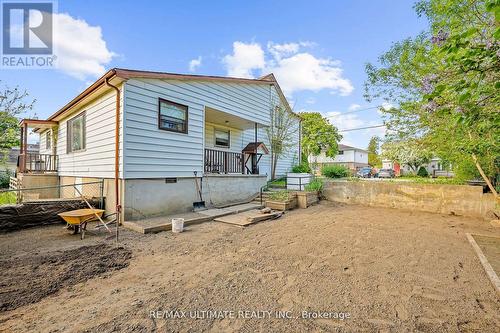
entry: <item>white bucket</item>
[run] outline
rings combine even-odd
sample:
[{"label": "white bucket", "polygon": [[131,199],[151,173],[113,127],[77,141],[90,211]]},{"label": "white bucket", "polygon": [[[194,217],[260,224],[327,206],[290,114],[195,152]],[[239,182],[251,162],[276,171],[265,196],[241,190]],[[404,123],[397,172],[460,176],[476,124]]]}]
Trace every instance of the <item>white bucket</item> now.
[{"label": "white bucket", "polygon": [[179,233],[183,231],[184,222],[184,218],[173,218],[171,222],[172,226],[172,232],[177,233]]}]

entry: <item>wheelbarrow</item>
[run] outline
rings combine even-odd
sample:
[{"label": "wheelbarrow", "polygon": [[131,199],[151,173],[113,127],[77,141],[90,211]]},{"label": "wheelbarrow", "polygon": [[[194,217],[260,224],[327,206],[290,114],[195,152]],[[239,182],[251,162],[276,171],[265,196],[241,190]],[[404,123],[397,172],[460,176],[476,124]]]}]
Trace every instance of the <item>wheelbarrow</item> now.
[{"label": "wheelbarrow", "polygon": [[92,209],[88,208],[86,209],[81,209],[64,212],[58,214],[67,224],[73,227],[73,234],[77,234],[80,230],[82,240],[84,239],[87,223],[95,218],[100,218],[105,211],[101,209]]}]

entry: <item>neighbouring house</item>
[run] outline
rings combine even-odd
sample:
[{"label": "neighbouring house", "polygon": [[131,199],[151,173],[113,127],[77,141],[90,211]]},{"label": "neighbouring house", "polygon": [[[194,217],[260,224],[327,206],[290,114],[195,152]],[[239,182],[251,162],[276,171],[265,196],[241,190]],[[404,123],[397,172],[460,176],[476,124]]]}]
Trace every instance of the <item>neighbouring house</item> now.
[{"label": "neighbouring house", "polygon": [[[445,166],[442,162],[440,158],[434,156],[429,163],[422,165],[427,171],[430,176],[435,177],[454,177],[454,173],[451,170],[451,166]],[[396,174],[398,175],[413,174],[417,172],[413,170],[407,165],[400,165],[399,163],[386,159],[382,159],[382,169],[390,169],[395,170]]]},{"label": "neighbouring house", "polygon": [[[5,168],[8,170],[13,174],[14,174],[17,168],[18,160],[20,153],[20,147],[12,147],[5,156],[0,151],[0,160],[1,160],[5,162]],[[27,144],[27,149],[28,153],[33,154],[38,154],[39,152],[39,144]]]},{"label": "neighbouring house", "polygon": [[[265,130],[271,125],[271,112],[279,105],[284,106],[296,121],[296,132],[293,147],[277,163],[276,174],[285,174],[300,157],[300,117],[293,113],[273,74],[256,79],[248,79],[212,76],[189,75],[122,69],[111,69],[76,97],[46,120],[22,120],[22,142],[30,126],[40,135],[40,152],[35,163],[29,151],[23,151],[19,171],[21,175],[41,174],[46,177],[57,177],[60,184],[73,184],[105,178],[106,210],[113,210],[116,202],[115,187],[115,170],[118,174],[119,192],[118,196],[125,220],[192,211],[194,201],[200,201],[197,184],[208,207],[249,200],[258,193],[271,175],[270,144]],[[119,123],[115,123],[117,107],[119,111]],[[120,157],[115,162],[117,146]]]},{"label": "neighbouring house", "polygon": [[341,165],[346,167],[353,171],[356,171],[363,167],[368,166],[368,151],[364,149],[354,147],[343,144],[338,144],[338,153],[335,158],[327,157],[323,151],[317,156],[309,156],[309,161],[315,168],[318,173],[324,165]]}]

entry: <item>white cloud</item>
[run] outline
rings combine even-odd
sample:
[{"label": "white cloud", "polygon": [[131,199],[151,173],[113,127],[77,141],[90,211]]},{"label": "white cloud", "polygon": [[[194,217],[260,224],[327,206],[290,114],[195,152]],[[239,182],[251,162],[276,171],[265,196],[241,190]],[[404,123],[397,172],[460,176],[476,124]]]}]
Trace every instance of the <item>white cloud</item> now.
[{"label": "white cloud", "polygon": [[361,105],[357,104],[352,104],[348,107],[348,111],[355,111],[359,109],[360,109]]},{"label": "white cloud", "polygon": [[193,59],[189,62],[189,71],[191,72],[195,72],[200,65],[201,67],[202,61],[202,57],[200,56],[197,57],[199,58]]},{"label": "white cloud", "polygon": [[392,104],[387,102],[383,102],[382,104],[382,108],[385,110],[389,110],[395,106],[393,105]]},{"label": "white cloud", "polygon": [[388,102],[383,102],[381,106],[381,109],[377,109],[377,113],[380,115],[384,114],[383,113],[382,109],[386,111],[387,111],[395,107],[394,105]]},{"label": "white cloud", "polygon": [[57,57],[56,61],[56,65],[58,69],[70,75],[82,80],[88,77],[96,77],[102,75],[106,70],[104,66],[109,63],[116,54],[109,50],[103,37],[100,26],[92,26],[82,19],[76,19],[65,13],[53,14],[54,32],[54,43],[55,53]]},{"label": "white cloud", "polygon": [[352,92],[353,87],[349,80],[342,77],[342,69],[336,66],[336,62],[329,59],[316,58],[312,54],[306,53],[299,53],[292,56],[278,60],[273,64],[265,69],[269,72],[273,72],[277,78],[281,87],[287,95],[291,95],[296,91],[306,90],[317,91],[324,89],[328,89],[334,92],[338,92],[343,96],[348,95]]},{"label": "white cloud", "polygon": [[268,42],[267,47],[268,50],[276,59],[280,59],[284,56],[288,56],[296,53],[299,51],[300,45],[296,43],[274,44],[273,42]]},{"label": "white cloud", "polygon": [[265,60],[264,51],[260,45],[261,44],[253,43],[247,44],[237,41],[233,43],[233,54],[227,55],[222,59],[227,68],[227,72],[229,76],[247,78],[253,78],[254,76],[253,71],[257,69],[261,69],[265,67]]},{"label": "white cloud", "polygon": [[349,80],[343,77],[343,72],[339,61],[333,60],[329,58],[318,58],[310,53],[305,52],[301,52],[301,48],[314,46],[313,42],[305,42],[276,44],[270,41],[267,45],[267,50],[269,55],[266,60],[265,53],[260,44],[256,43],[247,44],[238,41],[233,43],[233,53],[224,57],[223,62],[226,66],[227,72],[229,76],[250,77],[254,77],[254,71],[260,71],[260,74],[273,72],[278,80],[281,87],[287,96],[291,96],[294,92],[303,90],[318,91],[324,89],[330,90],[331,93],[338,93],[343,96],[348,95],[352,92],[354,88]]},{"label": "white cloud", "polygon": [[305,42],[297,42],[278,44],[268,41],[267,46],[268,51],[272,54],[274,58],[278,60],[283,57],[292,55],[297,53],[301,47],[312,47],[316,45],[315,43],[307,41]]},{"label": "white cloud", "polygon": [[316,99],[311,97],[312,98],[308,98],[305,102],[307,104],[311,104],[309,105],[314,104],[316,103]]},{"label": "white cloud", "polygon": [[342,116],[340,112],[333,111],[335,112],[327,112],[325,115],[333,125],[335,125],[339,130],[361,127],[366,123],[356,114],[342,114]]}]

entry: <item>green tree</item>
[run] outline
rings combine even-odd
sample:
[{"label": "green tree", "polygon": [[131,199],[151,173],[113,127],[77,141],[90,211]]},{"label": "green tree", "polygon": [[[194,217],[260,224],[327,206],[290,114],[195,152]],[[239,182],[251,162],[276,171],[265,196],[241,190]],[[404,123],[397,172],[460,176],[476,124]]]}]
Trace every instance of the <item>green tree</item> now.
[{"label": "green tree", "polygon": [[5,166],[10,148],[19,145],[20,135],[19,116],[32,110],[36,100],[28,101],[28,93],[25,91],[21,91],[18,87],[12,88],[5,86],[0,91],[0,165]]},{"label": "green tree", "polygon": [[302,119],[302,135],[301,142],[302,146],[303,160],[307,160],[309,156],[318,156],[321,152],[325,152],[326,156],[333,157],[338,153],[338,142],[343,138],[338,132],[337,128],[319,113],[315,112],[303,112],[299,114]]},{"label": "green tree", "polygon": [[12,147],[19,145],[19,138],[20,134],[18,117],[32,110],[36,100],[28,101],[29,94],[25,90],[21,91],[18,87],[12,88],[5,86],[0,91],[0,150],[4,152]]},{"label": "green tree", "polygon": [[392,102],[396,102],[398,106],[385,112],[386,123],[393,140],[407,140],[414,139],[454,165],[473,163],[488,184],[493,193],[497,194],[489,179],[499,174],[500,146],[500,114],[497,109],[500,104],[500,0],[421,0],[415,6],[416,12],[429,20],[429,30],[414,38],[410,38],[395,44],[379,58],[379,66],[367,64],[366,99],[382,98]]},{"label": "green tree", "polygon": [[373,136],[370,140],[367,148],[368,152],[368,164],[373,167],[380,167],[382,163],[379,154],[380,142],[380,138],[376,136]]},{"label": "green tree", "polygon": [[295,136],[298,130],[298,125],[297,116],[290,111],[287,107],[282,104],[278,104],[273,107],[270,112],[271,120],[271,125],[266,128],[266,132],[269,143],[270,141],[271,149],[270,153],[271,157],[271,179],[275,179],[276,175],[276,168],[279,158],[287,154],[296,144]]},{"label": "green tree", "polygon": [[393,162],[397,162],[401,165],[406,165],[415,173],[419,170],[420,166],[429,162],[433,156],[432,152],[426,148],[416,140],[401,141],[395,141],[387,142],[382,145],[382,156],[387,159],[391,160]]}]

